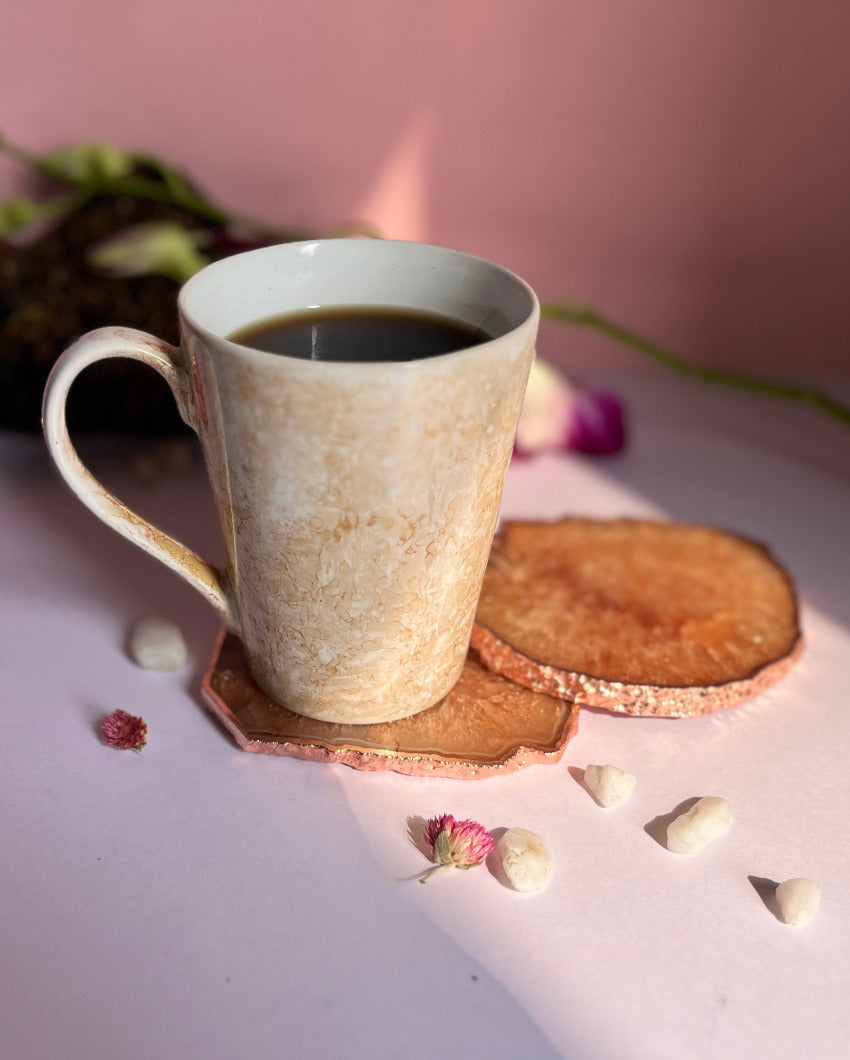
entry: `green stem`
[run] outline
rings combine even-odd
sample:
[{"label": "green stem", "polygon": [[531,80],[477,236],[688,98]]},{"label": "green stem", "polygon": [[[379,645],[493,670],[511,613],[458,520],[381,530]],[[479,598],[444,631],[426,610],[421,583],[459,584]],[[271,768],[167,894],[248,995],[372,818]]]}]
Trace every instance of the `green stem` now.
[{"label": "green stem", "polygon": [[42,217],[46,219],[57,217],[70,213],[81,207],[91,197],[85,189],[79,189],[56,199],[44,203],[42,207]]},{"label": "green stem", "polygon": [[179,187],[141,177],[130,177],[103,178],[97,185],[97,193],[151,200],[170,204],[185,209],[206,220],[219,225],[225,225],[231,220],[226,212],[185,187]]},{"label": "green stem", "polygon": [[133,155],[135,162],[157,172],[162,181],[144,177],[99,175],[96,179],[75,180],[62,168],[47,158],[30,153],[0,136],[0,151],[10,157],[47,177],[72,185],[87,198],[100,194],[130,197],[165,203],[184,209],[213,224],[223,226],[240,226],[256,239],[285,242],[309,238],[311,233],[279,228],[239,214],[231,214],[193,189],[178,172],[151,155]]},{"label": "green stem", "polygon": [[0,151],[16,161],[47,177],[78,188],[82,188],[82,184],[78,181],[73,180],[62,168],[52,164],[50,160],[29,152],[0,135]]},{"label": "green stem", "polygon": [[33,168],[38,168],[38,158],[13,144],[0,134],[0,151],[19,162]]},{"label": "green stem", "polygon": [[80,208],[89,198],[88,192],[77,190],[52,199],[38,202],[27,199],[12,200],[0,204],[0,239],[4,239],[14,232],[26,229],[41,222],[53,220],[66,215]]},{"label": "green stem", "polygon": [[184,209],[213,224],[221,226],[238,226],[244,229],[254,238],[271,241],[290,242],[309,238],[308,234],[300,231],[281,229],[239,214],[229,213],[217,205],[201,196],[187,185],[171,181],[163,183],[140,177],[119,177],[100,180],[95,193],[130,197],[166,203]]},{"label": "green stem", "polygon": [[616,324],[587,306],[575,303],[549,303],[541,306],[542,318],[588,328],[607,336],[647,356],[671,370],[707,383],[767,394],[807,405],[833,417],[850,428],[850,407],[819,391],[698,367]]},{"label": "green stem", "polygon": [[453,867],[451,863],[441,863],[426,871],[419,878],[419,882],[423,884],[432,876]]}]

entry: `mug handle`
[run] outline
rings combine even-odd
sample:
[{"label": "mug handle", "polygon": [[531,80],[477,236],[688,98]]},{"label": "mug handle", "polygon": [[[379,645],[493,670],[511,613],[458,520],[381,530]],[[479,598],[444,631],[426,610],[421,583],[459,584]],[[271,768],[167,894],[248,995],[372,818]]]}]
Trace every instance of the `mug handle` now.
[{"label": "mug handle", "polygon": [[138,330],[120,327],[105,327],[84,335],[61,355],[52,369],[45,390],[43,405],[43,428],[51,456],[68,485],[85,505],[110,527],[158,559],[185,579],[209,601],[231,629],[235,629],[235,617],[227,589],[226,575],[197,554],[132,511],[104,488],[84,466],[71,442],[66,423],[66,399],[73,381],[80,372],[95,362],[113,357],[137,360],[155,369],[167,382],[174,396],[181,418],[197,433],[191,387],[179,359],[179,349]]}]

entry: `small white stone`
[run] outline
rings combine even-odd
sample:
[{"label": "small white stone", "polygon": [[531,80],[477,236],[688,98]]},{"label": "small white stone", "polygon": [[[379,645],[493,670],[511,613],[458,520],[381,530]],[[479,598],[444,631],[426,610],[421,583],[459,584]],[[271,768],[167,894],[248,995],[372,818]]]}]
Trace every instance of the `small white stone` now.
[{"label": "small white stone", "polygon": [[667,827],[667,849],[673,852],[683,854],[693,854],[707,842],[726,833],[729,829],[732,817],[732,809],[730,803],[723,797],[707,796],[698,800],[691,808],[673,820]]},{"label": "small white stone", "polygon": [[520,827],[514,827],[507,830],[497,843],[497,847],[505,875],[514,889],[521,892],[530,893],[541,891],[547,885],[552,869],[551,855],[545,841],[538,834]]},{"label": "small white stone", "polygon": [[585,785],[597,801],[605,808],[614,806],[629,796],[637,783],[637,778],[632,774],[612,765],[592,765],[587,766],[584,776]]},{"label": "small white stone", "polygon": [[166,619],[158,618],[147,618],[138,622],[131,631],[129,641],[129,652],[134,662],[141,667],[146,669],[171,672],[179,670],[185,665],[188,655],[187,647],[181,629],[174,623]]},{"label": "small white stone", "polygon": [[803,924],[813,916],[818,908],[822,894],[821,889],[815,881],[807,878],[793,878],[781,883],[777,888],[775,897],[781,919],[784,923],[797,926]]}]

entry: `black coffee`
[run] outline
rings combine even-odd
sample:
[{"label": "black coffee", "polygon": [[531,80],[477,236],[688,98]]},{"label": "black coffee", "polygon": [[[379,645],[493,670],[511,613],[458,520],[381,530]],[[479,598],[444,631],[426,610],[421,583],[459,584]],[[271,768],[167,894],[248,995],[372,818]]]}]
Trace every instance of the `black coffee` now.
[{"label": "black coffee", "polygon": [[373,306],[349,306],[314,309],[256,322],[231,334],[229,340],[255,349],[296,358],[338,362],[398,362],[428,358],[452,352],[485,342],[494,337],[481,329],[461,321],[414,309]]}]

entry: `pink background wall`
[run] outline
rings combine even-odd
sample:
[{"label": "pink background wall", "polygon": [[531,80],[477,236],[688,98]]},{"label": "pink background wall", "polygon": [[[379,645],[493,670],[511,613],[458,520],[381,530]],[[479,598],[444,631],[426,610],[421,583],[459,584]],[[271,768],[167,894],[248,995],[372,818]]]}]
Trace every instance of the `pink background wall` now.
[{"label": "pink background wall", "polygon": [[[277,221],[321,228],[355,216],[374,221],[385,235],[434,241],[490,256],[521,272],[545,298],[578,296],[698,361],[779,374],[850,365],[850,302],[844,290],[850,271],[850,5],[829,0],[583,0],[366,0],[257,0],[223,5],[204,0],[31,0],[5,6],[0,44],[0,129],[20,144],[40,150],[81,138],[97,138],[168,154],[231,206]],[[638,363],[599,340],[550,326],[541,346],[545,355],[568,364]],[[19,170],[1,162],[0,195],[14,189]]]}]

